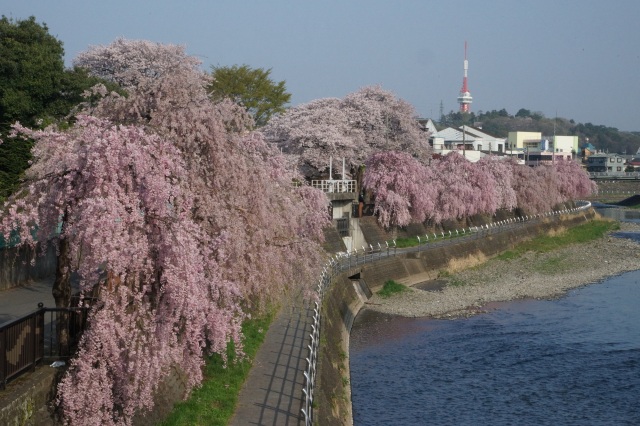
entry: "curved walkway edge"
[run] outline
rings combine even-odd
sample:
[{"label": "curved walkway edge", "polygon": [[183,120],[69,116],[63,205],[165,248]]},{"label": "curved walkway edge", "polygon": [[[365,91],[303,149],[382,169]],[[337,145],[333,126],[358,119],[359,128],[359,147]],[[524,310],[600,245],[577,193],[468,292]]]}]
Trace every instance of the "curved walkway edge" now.
[{"label": "curved walkway edge", "polygon": [[230,424],[234,426],[261,425],[295,425],[304,424],[301,414],[303,399],[304,374],[308,352],[307,344],[311,328],[310,310],[301,303],[294,303],[281,309],[267,332],[263,343],[257,353],[248,377],[239,395],[239,402]]}]

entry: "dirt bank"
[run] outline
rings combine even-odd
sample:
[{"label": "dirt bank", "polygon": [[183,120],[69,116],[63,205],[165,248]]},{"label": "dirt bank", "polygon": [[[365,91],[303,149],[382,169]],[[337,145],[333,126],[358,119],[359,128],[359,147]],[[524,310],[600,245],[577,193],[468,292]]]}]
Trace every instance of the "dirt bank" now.
[{"label": "dirt bank", "polygon": [[[413,317],[427,317],[444,318],[470,315],[483,311],[482,307],[489,302],[496,302],[527,298],[553,298],[563,295],[567,290],[578,287],[629,271],[640,269],[640,244],[629,239],[607,236],[599,240],[583,244],[578,244],[551,252],[542,254],[530,252],[515,260],[501,260],[493,259],[477,267],[465,270],[446,278],[447,282],[446,286],[420,283],[404,292],[386,299],[375,295],[365,304],[365,308],[384,313]],[[640,232],[640,224],[621,223],[621,228],[618,232]]]}]

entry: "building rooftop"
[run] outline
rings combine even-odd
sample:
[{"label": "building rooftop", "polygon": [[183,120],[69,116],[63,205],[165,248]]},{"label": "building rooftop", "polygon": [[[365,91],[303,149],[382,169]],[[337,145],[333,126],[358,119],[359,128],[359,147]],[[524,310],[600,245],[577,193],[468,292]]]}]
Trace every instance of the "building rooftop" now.
[{"label": "building rooftop", "polygon": [[468,133],[464,135],[462,131],[449,127],[443,130],[432,135],[432,136],[442,138],[447,141],[459,141],[472,142],[476,139],[472,135]]}]

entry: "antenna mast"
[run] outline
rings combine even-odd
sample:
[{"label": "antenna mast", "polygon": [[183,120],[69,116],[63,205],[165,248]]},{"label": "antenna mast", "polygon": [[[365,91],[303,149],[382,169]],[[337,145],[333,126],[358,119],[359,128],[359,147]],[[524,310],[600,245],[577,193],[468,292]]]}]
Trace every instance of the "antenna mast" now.
[{"label": "antenna mast", "polygon": [[461,88],[459,96],[457,99],[460,106],[460,112],[470,112],[470,105],[472,102],[472,97],[469,91],[468,86],[468,71],[467,48],[467,43],[465,40],[465,50],[463,66],[463,72],[464,70],[462,88]]}]

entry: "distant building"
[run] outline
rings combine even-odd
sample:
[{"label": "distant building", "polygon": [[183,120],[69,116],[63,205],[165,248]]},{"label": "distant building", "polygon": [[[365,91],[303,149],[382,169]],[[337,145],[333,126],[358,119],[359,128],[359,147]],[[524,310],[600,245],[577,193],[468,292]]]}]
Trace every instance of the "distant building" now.
[{"label": "distant building", "polygon": [[474,138],[474,146],[477,150],[482,151],[501,153],[505,151],[505,145],[506,143],[504,138],[497,138],[481,131],[473,127],[467,126],[465,125],[460,128]]},{"label": "distant building", "polygon": [[634,168],[634,171],[640,171],[640,156],[636,157],[634,157],[630,160],[627,162],[627,166],[630,166]]},{"label": "distant building", "polygon": [[552,139],[554,151],[557,153],[570,153],[575,156],[579,150],[579,140],[578,136],[568,136],[554,135]]},{"label": "distant building", "polygon": [[587,160],[587,172],[592,173],[606,173],[611,175],[624,174],[626,166],[625,159],[619,154],[597,153],[589,156]]},{"label": "distant building", "polygon": [[558,160],[573,160],[578,151],[578,136],[561,136],[557,135],[544,138],[540,132],[509,132],[507,142],[508,153],[523,159],[525,164],[532,166],[543,164],[550,164]]},{"label": "distant building", "polygon": [[540,150],[540,144],[542,140],[542,134],[539,132],[509,132],[507,140],[507,150],[518,150],[533,149]]},{"label": "distant building", "polygon": [[524,164],[531,166],[537,166],[543,164],[552,164],[557,161],[570,161],[574,159],[571,153],[563,152],[556,153],[550,150],[546,150],[544,151],[529,151],[525,152],[524,159]]},{"label": "distant building", "polygon": [[427,132],[431,134],[437,133],[437,129],[435,125],[431,119],[422,118],[418,118],[417,120],[422,130]]},{"label": "distant building", "polygon": [[583,159],[583,162],[586,162],[586,159],[593,154],[596,153],[596,149],[594,145],[590,143],[587,142],[582,149],[581,155]]},{"label": "distant building", "polygon": [[434,133],[430,134],[429,142],[435,154],[445,155],[450,152],[455,151],[462,155],[471,162],[475,162],[486,155],[502,153],[505,151],[505,140],[503,139],[494,137],[470,126],[465,125],[457,129],[450,127]]}]

